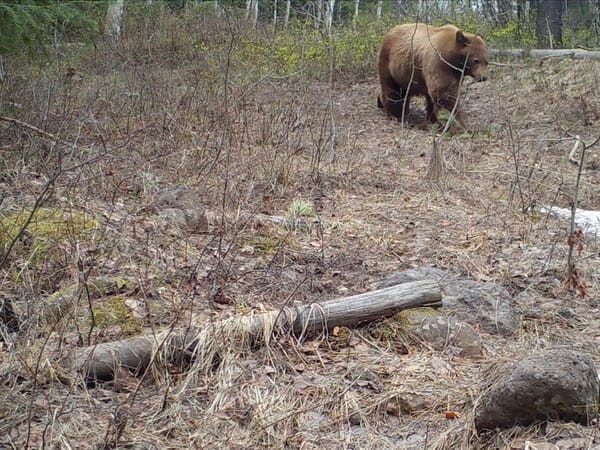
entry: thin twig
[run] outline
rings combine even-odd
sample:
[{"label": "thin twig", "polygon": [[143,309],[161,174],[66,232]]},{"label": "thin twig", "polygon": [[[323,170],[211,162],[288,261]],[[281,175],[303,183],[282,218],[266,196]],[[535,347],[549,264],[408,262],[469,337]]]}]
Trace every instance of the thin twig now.
[{"label": "thin twig", "polygon": [[577,210],[578,196],[586,150],[600,142],[600,135],[591,144],[587,144],[581,140],[579,136],[573,136],[568,131],[566,132],[582,145],[581,156],[576,181],[571,208],[571,216],[568,243],[569,245],[567,261],[567,275],[566,282],[568,287],[572,286],[573,282],[577,282],[576,288],[579,287],[579,283],[574,261],[573,260],[573,252],[577,240],[575,236],[575,218]]},{"label": "thin twig", "polygon": [[21,127],[26,128],[47,139],[51,141],[56,144],[61,144],[69,147],[76,148],[76,144],[66,141],[57,137],[52,134],[45,131],[35,126],[11,117],[4,116],[0,116],[0,120],[15,124]]},{"label": "thin twig", "polygon": [[575,247],[575,218],[577,210],[578,196],[582,171],[587,145],[583,144],[577,177],[575,186],[571,208],[571,216],[569,233],[569,237],[568,241],[569,245],[567,261],[567,279],[570,287],[570,282],[575,278],[575,264],[573,260],[573,251]]},{"label": "thin twig", "polygon": [[580,160],[575,159],[575,155],[581,143],[581,141],[579,136],[578,134],[575,138],[574,146],[573,147],[569,154],[569,161],[574,164],[576,165],[580,165],[583,161],[583,156],[582,154],[582,159]]}]

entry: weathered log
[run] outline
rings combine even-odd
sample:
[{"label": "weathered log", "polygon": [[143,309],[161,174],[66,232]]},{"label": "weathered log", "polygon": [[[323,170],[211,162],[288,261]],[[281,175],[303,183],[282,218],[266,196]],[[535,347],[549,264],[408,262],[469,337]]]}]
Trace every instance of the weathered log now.
[{"label": "weathered log", "polygon": [[339,325],[354,326],[390,316],[401,310],[419,306],[441,306],[442,295],[438,283],[431,279],[400,284],[371,292],[295,307],[286,307],[281,310],[254,315],[232,318],[207,324],[198,330],[168,330],[154,335],[142,336],[120,341],[99,344],[95,346],[77,349],[61,361],[59,367],[69,375],[79,373],[88,381],[113,379],[117,370],[124,368],[139,374],[146,370],[155,357],[166,358],[171,362],[186,358],[196,360],[206,359],[209,364],[220,352],[229,348],[243,349],[268,344],[273,337],[282,334],[291,334],[299,339],[318,333],[325,333]]},{"label": "weathered log", "polygon": [[572,49],[497,49],[493,49],[489,52],[495,56],[505,56],[519,58],[545,58],[566,57],[576,59],[600,59],[600,50]]}]

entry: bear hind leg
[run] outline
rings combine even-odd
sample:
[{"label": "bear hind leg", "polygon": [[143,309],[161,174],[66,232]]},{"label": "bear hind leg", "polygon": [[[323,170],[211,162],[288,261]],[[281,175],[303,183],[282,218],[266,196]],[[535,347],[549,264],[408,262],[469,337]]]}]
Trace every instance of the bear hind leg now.
[{"label": "bear hind leg", "polygon": [[407,116],[410,102],[410,97],[403,95],[403,90],[395,84],[392,88],[381,89],[383,90],[377,100],[379,107],[384,109],[389,114],[399,120],[401,120]]}]

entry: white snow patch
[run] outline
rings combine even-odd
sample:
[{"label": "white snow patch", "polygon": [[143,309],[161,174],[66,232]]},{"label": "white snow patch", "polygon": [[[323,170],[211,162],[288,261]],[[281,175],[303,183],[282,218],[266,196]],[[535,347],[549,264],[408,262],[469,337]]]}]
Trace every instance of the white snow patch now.
[{"label": "white snow patch", "polygon": [[[600,234],[600,211],[577,209],[575,216],[575,221],[578,226],[582,228],[584,232],[592,232]],[[566,208],[561,208],[553,206],[551,207],[542,207],[539,208],[540,212],[551,215],[558,218],[568,220],[570,221],[571,215],[571,210]]]}]

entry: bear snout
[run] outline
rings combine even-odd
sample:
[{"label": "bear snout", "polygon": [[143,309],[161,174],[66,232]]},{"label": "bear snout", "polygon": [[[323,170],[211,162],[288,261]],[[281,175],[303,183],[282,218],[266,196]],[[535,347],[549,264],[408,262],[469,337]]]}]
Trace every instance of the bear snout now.
[{"label": "bear snout", "polygon": [[488,81],[486,80],[488,79],[487,75],[483,74],[479,74],[475,77],[475,81],[480,82]]}]

